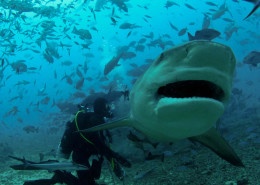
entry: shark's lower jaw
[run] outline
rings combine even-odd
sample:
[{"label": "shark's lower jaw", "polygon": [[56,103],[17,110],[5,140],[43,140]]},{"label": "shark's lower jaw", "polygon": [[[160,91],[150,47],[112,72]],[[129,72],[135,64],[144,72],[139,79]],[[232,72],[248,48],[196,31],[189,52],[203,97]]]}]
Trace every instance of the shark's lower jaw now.
[{"label": "shark's lower jaw", "polygon": [[159,88],[156,94],[157,98],[157,102],[155,110],[155,113],[161,125],[161,129],[162,133],[169,133],[164,135],[166,140],[177,140],[194,136],[199,135],[205,132],[213,126],[217,120],[222,114],[224,110],[224,104],[222,101],[225,96],[224,90],[222,88],[211,82],[203,80],[187,80],[168,84]]},{"label": "shark's lower jaw", "polygon": [[208,81],[202,80],[188,80],[184,81],[181,81],[173,83],[170,83],[164,86],[161,86],[158,90],[156,96],[157,100],[165,97],[170,98],[181,98],[179,99],[186,98],[208,98],[216,100],[222,102],[222,101],[224,97],[224,92],[221,87],[220,87],[215,84]]}]

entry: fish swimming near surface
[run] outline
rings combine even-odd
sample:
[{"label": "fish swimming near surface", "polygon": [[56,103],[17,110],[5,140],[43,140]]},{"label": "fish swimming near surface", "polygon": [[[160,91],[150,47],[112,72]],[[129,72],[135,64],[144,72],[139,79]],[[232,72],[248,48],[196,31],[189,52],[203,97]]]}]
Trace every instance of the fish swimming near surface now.
[{"label": "fish swimming near surface", "polygon": [[255,4],[254,8],[252,10],[244,19],[245,20],[248,18],[259,8],[260,4],[260,0],[243,0],[249,2],[250,2]]},{"label": "fish swimming near surface", "polygon": [[119,127],[133,127],[149,137],[162,142],[172,142],[187,138],[193,141],[196,141],[206,146],[212,150],[218,155],[232,164],[236,166],[243,166],[242,162],[232,148],[222,136],[215,130],[214,125],[223,113],[230,96],[236,61],[235,57],[231,49],[227,46],[209,41],[201,40],[186,43],[169,49],[161,53],[147,70],[135,83],[130,93],[130,113],[128,117],[93,127],[79,132],[90,132]]},{"label": "fish swimming near surface", "polygon": [[188,32],[189,41],[198,40],[211,40],[219,36],[220,34],[221,33],[216,30],[212,29],[203,29],[199,31],[196,31],[195,36],[193,36]]},{"label": "fish swimming near surface", "polygon": [[13,169],[18,170],[46,170],[50,172],[53,172],[58,170],[70,172],[75,171],[86,170],[90,169],[88,167],[83,165],[71,162],[60,162],[56,160],[52,160],[44,161],[38,163],[26,160],[25,158],[20,158],[12,156],[8,156],[11,158],[22,162],[24,163],[20,165],[15,165],[9,166]]}]

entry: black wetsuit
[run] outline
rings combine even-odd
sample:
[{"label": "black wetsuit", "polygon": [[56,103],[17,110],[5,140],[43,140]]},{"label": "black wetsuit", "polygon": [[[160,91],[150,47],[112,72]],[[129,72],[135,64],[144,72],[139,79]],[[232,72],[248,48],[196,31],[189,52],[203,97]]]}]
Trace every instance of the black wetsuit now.
[{"label": "black wetsuit", "polygon": [[68,155],[72,152],[72,158],[74,162],[90,167],[89,161],[88,160],[91,155],[100,155],[99,160],[93,160],[93,163],[90,169],[85,171],[77,171],[78,179],[79,177],[80,184],[84,185],[91,184],[95,184],[94,179],[98,179],[100,176],[102,163],[103,161],[103,156],[105,156],[110,162],[113,157],[115,159],[123,165],[129,167],[132,165],[129,162],[116,153],[112,151],[106,143],[106,139],[102,131],[84,134],[85,138],[91,142],[86,141],[79,133],[75,133],[77,130],[76,126],[75,119],[77,119],[78,127],[80,130],[85,129],[101,124],[105,122],[103,117],[93,112],[88,112],[86,113],[80,112],[75,118],[73,122],[68,122],[66,129],[62,138],[60,146],[60,150],[63,154]]},{"label": "black wetsuit", "polygon": [[[101,173],[101,168],[104,156],[110,161],[114,161],[113,170],[119,179],[122,179],[124,175],[124,172],[121,168],[118,162],[126,167],[130,167],[131,165],[129,162],[118,154],[112,151],[107,144],[106,138],[102,131],[83,134],[85,138],[83,138],[81,134],[74,131],[86,129],[103,123],[104,123],[104,117],[112,118],[112,114],[109,111],[109,107],[107,107],[105,99],[99,98],[95,100],[93,107],[94,107],[94,112],[87,112],[81,111],[76,114],[75,119],[71,122],[67,122],[66,129],[62,138],[59,149],[59,156],[63,157],[68,159],[72,152],[72,160],[76,163],[84,165],[90,168],[87,170],[81,171],[77,171],[78,179],[69,172],[64,172],[59,170],[55,171],[55,175],[50,179],[43,179],[28,181],[25,182],[24,185],[51,185],[57,183],[64,183],[68,185],[92,185],[96,184],[94,180],[99,178]],[[93,159],[91,166],[89,163],[89,159],[91,155],[98,156],[98,159]],[[76,122],[78,126],[77,130]]]},{"label": "black wetsuit", "polygon": [[[100,154],[103,155],[106,149],[107,151],[108,149],[107,145],[103,142],[105,142],[105,138],[102,132],[98,132],[83,134],[91,143],[85,140],[79,133],[75,133],[77,130],[75,120],[72,122],[67,122],[67,126],[61,141],[60,147],[62,153],[69,155],[72,151],[72,158],[74,162],[90,167],[89,161],[88,160],[91,155],[96,155]],[[78,129],[84,129],[100,124],[104,123],[104,118],[98,115],[93,112],[86,113],[79,113],[77,117]],[[99,161],[95,161],[94,165],[91,170],[83,171],[77,171],[78,176],[81,182],[88,181],[84,184],[94,184],[94,179],[99,178],[101,170],[102,156]]]}]

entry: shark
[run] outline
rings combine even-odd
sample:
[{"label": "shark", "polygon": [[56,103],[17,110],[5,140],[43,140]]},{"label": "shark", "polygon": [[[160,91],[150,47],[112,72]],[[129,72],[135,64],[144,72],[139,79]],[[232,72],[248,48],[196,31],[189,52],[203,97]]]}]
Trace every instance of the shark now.
[{"label": "shark", "polygon": [[232,50],[230,47],[215,42],[203,40],[196,40],[179,45],[164,51],[156,58],[147,70],[135,83],[130,93],[129,99],[130,103],[130,111],[129,116],[84,130],[79,132],[91,132],[118,127],[132,127],[141,132],[149,138],[162,142],[173,142],[187,138],[193,141],[199,142],[209,148],[222,158],[236,166],[244,166],[241,160],[229,144],[217,131],[214,126],[216,122],[222,115],[231,93],[232,84],[236,63],[236,59]]},{"label": "shark", "polygon": [[10,166],[12,169],[17,170],[46,170],[50,172],[54,172],[58,170],[70,172],[75,171],[86,170],[90,169],[88,167],[77,163],[71,162],[60,162],[56,160],[52,160],[42,161],[37,163],[37,162],[30,161],[25,159],[26,158],[20,158],[13,156],[9,156],[10,158],[23,162],[23,164],[18,165],[14,165]]}]

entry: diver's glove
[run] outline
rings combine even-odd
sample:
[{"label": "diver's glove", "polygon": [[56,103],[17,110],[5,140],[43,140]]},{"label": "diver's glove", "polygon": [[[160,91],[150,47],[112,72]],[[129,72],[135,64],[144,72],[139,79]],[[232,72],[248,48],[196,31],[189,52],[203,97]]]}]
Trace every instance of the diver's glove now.
[{"label": "diver's glove", "polygon": [[114,166],[113,170],[116,176],[121,180],[123,180],[125,176],[125,172],[123,168],[116,162],[114,162]]},{"label": "diver's glove", "polygon": [[118,154],[115,153],[114,156],[115,159],[122,165],[129,168],[131,167],[131,163],[127,160]]},{"label": "diver's glove", "polygon": [[93,159],[92,162],[92,164],[89,170],[91,173],[92,177],[96,178],[94,179],[98,179],[100,178],[102,165],[104,159],[105,158],[101,157],[97,160],[98,159]]}]

